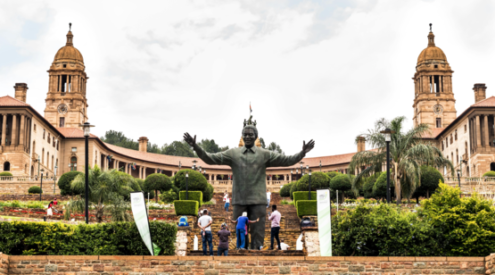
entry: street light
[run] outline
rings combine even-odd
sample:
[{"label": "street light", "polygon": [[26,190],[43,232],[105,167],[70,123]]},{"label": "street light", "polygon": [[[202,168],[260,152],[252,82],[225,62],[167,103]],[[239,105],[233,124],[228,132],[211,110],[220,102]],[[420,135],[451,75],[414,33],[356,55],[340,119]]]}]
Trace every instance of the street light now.
[{"label": "street light", "polygon": [[293,170],[292,168],[290,172],[291,174],[290,180],[292,181],[293,177]]},{"label": "street light", "polygon": [[322,168],[321,159],[319,164],[320,168],[320,173],[322,170]]},{"label": "street light", "polygon": [[179,171],[181,168],[181,161],[179,161],[179,166],[178,164]]},{"label": "street light", "polygon": [[186,200],[188,200],[188,176],[189,178],[188,172],[186,172]]},{"label": "street light", "polygon": [[457,173],[459,185],[459,189],[461,190],[461,186],[460,175],[461,170],[459,169],[457,169]]},{"label": "street light", "polygon": [[395,131],[393,131],[389,128],[386,128],[386,129],[380,132],[380,133],[384,134],[385,139],[386,143],[386,149],[387,153],[386,162],[387,182],[387,203],[390,203],[391,199],[390,197],[391,193],[390,184],[390,173],[389,168],[390,156],[390,152],[389,145],[391,141],[391,134],[395,133]]},{"label": "street light", "polygon": [[40,175],[40,168],[41,164],[39,155],[37,160],[38,164],[38,178]]},{"label": "street light", "polygon": [[57,165],[53,168],[55,168],[54,179],[54,188],[53,191],[54,189],[53,193],[55,194],[56,182],[57,170],[58,166]]},{"label": "street light", "polygon": [[88,158],[89,153],[88,151],[89,147],[88,142],[90,134],[90,127],[95,127],[88,122],[83,123],[85,124],[79,125],[83,127],[83,132],[85,139],[85,221],[87,225],[89,222],[89,170],[89,156]]},{"label": "street light", "polygon": [[41,202],[42,194],[42,185],[43,177],[44,169],[41,169],[41,174],[40,189],[40,200]]},{"label": "street light", "polygon": [[303,175],[304,177],[304,173],[303,166],[304,162],[301,161],[300,163],[301,175],[301,179],[302,177]]},{"label": "street light", "polygon": [[309,170],[309,187],[308,196],[308,200],[311,200],[311,170]]},{"label": "street light", "polygon": [[196,170],[196,166],[197,160],[193,160],[192,163],[193,161],[192,169],[195,170]]}]

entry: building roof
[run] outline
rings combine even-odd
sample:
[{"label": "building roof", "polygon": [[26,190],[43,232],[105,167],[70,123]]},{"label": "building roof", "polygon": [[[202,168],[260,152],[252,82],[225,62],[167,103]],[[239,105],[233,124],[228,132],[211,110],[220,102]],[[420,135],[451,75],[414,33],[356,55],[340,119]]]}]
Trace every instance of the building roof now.
[{"label": "building roof", "polygon": [[429,131],[430,132],[425,132],[422,136],[423,139],[434,139],[445,129],[447,128],[445,127],[443,128],[434,128]]},{"label": "building roof", "polygon": [[73,61],[84,63],[83,57],[79,50],[74,47],[73,44],[72,40],[73,36],[71,31],[69,31],[67,35],[67,41],[66,45],[58,50],[55,56],[54,61],[54,62],[61,61],[69,61],[75,62]]},{"label": "building roof", "polygon": [[423,63],[423,62],[432,60],[439,61],[443,61],[447,62],[447,60],[446,56],[443,51],[439,48],[435,46],[433,32],[432,34],[431,30],[428,36],[428,46],[422,51],[418,57],[417,64]]},{"label": "building roof", "polygon": [[24,102],[14,98],[8,95],[1,97],[0,98],[0,106],[30,106],[30,105]]},{"label": "building roof", "polygon": [[[57,127],[56,129],[66,138],[84,138],[84,133],[82,129],[77,128],[61,127]],[[98,138],[96,135],[90,134],[90,137],[94,138]]]},{"label": "building roof", "polygon": [[487,98],[476,103],[470,106],[473,107],[495,107],[495,96],[490,96],[492,97]]}]

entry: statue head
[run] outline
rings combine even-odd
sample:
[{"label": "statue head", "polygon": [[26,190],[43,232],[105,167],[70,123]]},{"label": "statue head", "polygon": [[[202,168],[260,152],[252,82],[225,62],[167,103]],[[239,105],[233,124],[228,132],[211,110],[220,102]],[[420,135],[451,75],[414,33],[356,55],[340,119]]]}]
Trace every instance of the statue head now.
[{"label": "statue head", "polygon": [[244,143],[247,148],[252,148],[250,147],[254,146],[255,142],[258,137],[258,131],[256,127],[252,125],[248,125],[243,128],[242,135]]}]

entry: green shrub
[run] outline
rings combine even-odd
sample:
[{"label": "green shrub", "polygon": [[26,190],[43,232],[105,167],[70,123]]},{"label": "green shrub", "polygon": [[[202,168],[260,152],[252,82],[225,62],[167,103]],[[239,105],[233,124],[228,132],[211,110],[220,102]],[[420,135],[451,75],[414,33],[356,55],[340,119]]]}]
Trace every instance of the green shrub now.
[{"label": "green shrub", "polygon": [[159,196],[160,198],[160,200],[166,203],[171,203],[176,200],[176,194],[173,190],[173,189],[168,190],[170,191],[162,192],[163,193]]},{"label": "green shrub", "polygon": [[14,200],[12,201],[10,206],[13,207],[18,208],[22,207],[21,203],[17,200]]},{"label": "green shrub", "polygon": [[356,201],[356,199],[345,199],[345,203],[355,203]]},{"label": "green shrub", "polygon": [[204,200],[206,200],[208,188],[208,183],[205,177],[200,173],[196,171],[189,169],[181,169],[174,177],[174,185],[180,189],[180,191],[186,191],[186,178],[185,176],[187,171],[189,176],[188,181],[188,191],[199,191],[203,192],[203,196]]},{"label": "green shrub", "polygon": [[300,217],[305,216],[313,216],[317,215],[317,201],[315,200],[300,200],[296,202],[297,215]]},{"label": "green shrub", "polygon": [[377,179],[381,174],[381,172],[378,172],[371,176],[364,179],[363,191],[364,195],[363,193],[364,198],[372,198],[373,196],[373,187]]},{"label": "green shrub", "polygon": [[[149,190],[145,184],[145,181],[141,179],[135,179],[136,183],[137,182],[141,189],[144,194],[144,196],[147,200],[148,196],[148,192],[149,193],[149,197],[150,199],[154,199],[155,197],[155,191],[153,190]],[[176,198],[177,200],[178,198],[178,194]]]},{"label": "green shrub", "polygon": [[174,202],[175,212],[177,216],[186,215],[198,216],[199,203],[197,201],[193,200],[177,200],[175,201]]},{"label": "green shrub", "polygon": [[[146,177],[144,184],[147,190],[155,190],[155,194],[158,195],[158,191],[167,191],[171,189],[172,188],[172,184],[168,176],[165,175],[160,173],[153,173]],[[158,197],[156,197],[156,200],[158,200]]]},{"label": "green shrub", "polygon": [[415,191],[412,196],[419,200],[420,196],[424,197],[428,197],[435,192],[438,187],[440,181],[444,183],[444,179],[442,175],[438,170],[433,167],[429,166],[421,166],[421,184]]},{"label": "green shrub", "polygon": [[326,173],[330,178],[331,179],[338,175],[341,175],[341,173],[336,171],[332,171],[330,172],[326,172]]},{"label": "green shrub", "polygon": [[[373,188],[373,197],[377,199],[386,199],[387,195],[387,173],[381,173],[381,174],[377,179]],[[394,181],[390,177],[391,198],[394,196],[395,192],[395,186]]]},{"label": "green shrub", "polygon": [[280,196],[283,197],[290,197],[291,194],[290,191],[293,184],[296,184],[296,182],[290,182],[290,183],[283,185],[283,186],[279,192]]},{"label": "green shrub", "polygon": [[[485,173],[484,173],[482,177],[495,177],[495,171],[489,171]],[[443,183],[443,180],[442,181]]]},{"label": "green shrub", "polygon": [[[320,172],[314,172],[311,176],[311,189],[312,191],[316,191],[318,189],[327,189],[329,188],[330,178],[326,173]],[[307,174],[297,181],[297,185],[295,191],[308,191],[309,189],[309,174]]]},{"label": "green shrub", "polygon": [[290,188],[290,198],[293,199],[293,193],[298,190],[296,190],[297,188],[297,181],[293,183]]},{"label": "green shrub", "polygon": [[[71,225],[60,223],[22,222],[0,222],[0,251],[6,254],[13,255],[123,255],[149,255],[149,251],[144,244],[134,222],[130,222]],[[162,249],[160,255],[175,255],[175,250],[174,244],[176,239],[177,226],[161,222],[150,222],[150,232],[154,242]]]},{"label": "green shrub", "polygon": [[351,177],[348,175],[344,174],[340,174],[331,179],[330,184],[330,188],[333,190],[339,190],[339,194],[342,191],[346,191],[351,190],[352,187],[351,182]]},{"label": "green shrub", "polygon": [[3,171],[5,172],[0,172],[0,177],[12,177],[13,175],[13,174],[7,171]]},{"label": "green shrub", "polygon": [[[203,193],[199,191],[188,191],[188,200],[191,200],[198,201],[198,207],[202,207],[201,206],[203,202]],[[186,191],[180,191],[179,195],[179,199],[182,200],[186,200]]]},{"label": "green shrub", "polygon": [[33,186],[29,188],[28,191],[29,194],[38,194],[42,193],[42,191],[40,187],[38,186]]},{"label": "green shrub", "polygon": [[[297,203],[297,201],[302,200],[308,200],[308,191],[297,191],[293,193],[294,200],[293,198],[294,203]],[[311,200],[316,200],[316,191],[312,191],[311,194]]]},{"label": "green shrub", "polygon": [[214,188],[211,184],[207,183],[207,187],[205,192],[203,194],[203,200],[204,202],[208,202],[213,198]]},{"label": "green shrub", "polygon": [[38,201],[29,201],[27,204],[27,208],[34,208],[43,209],[45,206],[42,202]]},{"label": "green shrub", "polygon": [[58,180],[58,185],[60,189],[61,193],[62,196],[67,195],[76,195],[81,194],[85,191],[82,189],[77,189],[75,190],[71,189],[71,185],[70,185],[74,178],[80,174],[84,174],[83,173],[76,171],[69,171],[71,172],[64,173]]}]

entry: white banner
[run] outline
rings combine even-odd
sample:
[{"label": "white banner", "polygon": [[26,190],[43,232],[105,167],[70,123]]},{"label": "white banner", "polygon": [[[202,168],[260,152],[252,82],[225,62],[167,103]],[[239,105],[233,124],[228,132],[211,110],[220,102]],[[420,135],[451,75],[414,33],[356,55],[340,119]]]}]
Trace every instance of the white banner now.
[{"label": "white banner", "polygon": [[318,226],[320,249],[320,256],[332,256],[332,246],[331,223],[331,211],[330,194],[329,190],[317,190],[317,208]]},{"label": "white banner", "polygon": [[144,194],[141,192],[132,192],[130,195],[132,212],[134,217],[135,223],[141,236],[144,243],[149,250],[151,255],[154,256],[153,248],[150,231],[148,216],[146,209]]}]

